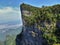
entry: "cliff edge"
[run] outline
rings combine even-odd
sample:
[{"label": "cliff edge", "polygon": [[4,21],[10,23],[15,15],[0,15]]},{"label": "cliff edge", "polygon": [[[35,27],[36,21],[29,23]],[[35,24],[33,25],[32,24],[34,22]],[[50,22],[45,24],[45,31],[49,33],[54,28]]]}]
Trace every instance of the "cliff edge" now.
[{"label": "cliff edge", "polygon": [[[60,18],[60,5],[48,6],[49,7],[45,6],[47,7],[38,8],[30,5],[25,4],[21,4],[20,8],[21,6],[21,11],[23,24],[23,28],[21,34],[17,35],[16,40],[16,45],[50,45],[59,44],[60,40],[59,42],[60,37],[59,39],[60,35],[60,32],[59,34],[60,31],[59,32],[60,29],[60,22],[59,24],[60,20],[59,22]],[[59,35],[59,36],[58,37],[58,35]]]}]

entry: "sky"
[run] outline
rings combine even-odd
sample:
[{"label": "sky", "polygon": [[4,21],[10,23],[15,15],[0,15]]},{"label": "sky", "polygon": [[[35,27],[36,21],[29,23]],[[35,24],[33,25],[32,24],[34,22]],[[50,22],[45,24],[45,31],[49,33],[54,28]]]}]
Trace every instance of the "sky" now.
[{"label": "sky", "polygon": [[0,0],[0,24],[14,24],[12,23],[18,24],[22,23],[21,18],[21,13],[19,5],[20,7],[19,2],[19,0]]},{"label": "sky", "polygon": [[13,22],[17,22],[15,21],[19,22],[20,21],[22,23],[21,17],[20,4],[23,3],[29,4],[37,7],[40,7],[44,5],[45,6],[49,6],[57,4],[60,4],[60,0],[0,0],[0,23],[4,23],[11,22],[9,23]]},{"label": "sky", "polygon": [[60,0],[21,0],[21,2],[25,3],[38,7],[40,7],[44,5],[45,6],[51,6],[56,4],[60,4]]}]

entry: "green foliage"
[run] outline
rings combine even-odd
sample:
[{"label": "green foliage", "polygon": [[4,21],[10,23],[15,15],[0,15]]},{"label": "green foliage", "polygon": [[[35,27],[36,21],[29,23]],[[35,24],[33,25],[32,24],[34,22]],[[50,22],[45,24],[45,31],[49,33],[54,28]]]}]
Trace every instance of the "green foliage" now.
[{"label": "green foliage", "polygon": [[[57,45],[57,42],[60,42],[59,38],[60,39],[58,36],[55,36],[59,34],[58,33],[60,34],[60,32],[59,31],[60,29],[57,28],[56,24],[57,26],[57,22],[60,22],[60,5],[59,4],[57,5],[47,7],[43,6],[42,8],[39,8],[25,4],[23,4],[21,5],[22,9],[32,12],[31,16],[29,16],[23,15],[23,17],[25,21],[26,25],[32,26],[33,25],[38,24],[38,27],[41,31],[42,29],[43,34],[44,32],[43,36],[46,40],[47,38],[47,41],[49,45],[53,45],[56,44]],[[56,31],[57,31],[57,32],[56,33]]]},{"label": "green foliage", "polygon": [[16,45],[15,38],[14,34],[13,36],[7,35],[6,38],[5,45]]}]

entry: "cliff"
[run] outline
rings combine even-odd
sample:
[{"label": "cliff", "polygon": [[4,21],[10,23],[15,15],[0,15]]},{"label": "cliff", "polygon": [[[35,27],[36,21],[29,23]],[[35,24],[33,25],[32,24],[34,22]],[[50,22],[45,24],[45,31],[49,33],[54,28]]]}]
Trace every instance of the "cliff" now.
[{"label": "cliff", "polygon": [[25,4],[21,4],[21,9],[23,24],[23,28],[21,34],[17,35],[16,40],[16,45],[52,45],[59,44],[60,40],[59,41],[60,37],[60,32],[59,34],[60,30],[59,32],[60,28],[60,5],[58,4],[59,5],[49,6],[47,8],[47,6],[40,8],[35,7],[30,5]]}]

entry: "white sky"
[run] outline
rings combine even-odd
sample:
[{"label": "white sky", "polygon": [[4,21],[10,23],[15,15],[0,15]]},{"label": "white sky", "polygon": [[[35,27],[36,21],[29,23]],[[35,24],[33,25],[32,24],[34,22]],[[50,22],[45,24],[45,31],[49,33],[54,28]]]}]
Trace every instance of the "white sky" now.
[{"label": "white sky", "polygon": [[21,16],[20,9],[19,8],[7,7],[3,7],[5,8],[0,8],[0,23],[4,22],[8,22],[17,20],[21,20]]}]

